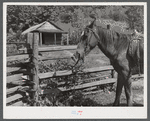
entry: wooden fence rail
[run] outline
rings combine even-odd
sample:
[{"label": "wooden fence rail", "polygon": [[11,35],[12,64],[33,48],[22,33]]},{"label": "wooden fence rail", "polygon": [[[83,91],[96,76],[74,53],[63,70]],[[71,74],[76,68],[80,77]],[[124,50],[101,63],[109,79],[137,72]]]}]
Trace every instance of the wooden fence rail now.
[{"label": "wooden fence rail", "polygon": [[7,61],[13,61],[25,59],[29,58],[31,55],[32,54],[22,54],[20,55],[8,56],[7,59]]},{"label": "wooden fence rail", "polygon": [[[71,50],[75,50],[77,46],[57,46],[55,47],[40,47],[38,48],[38,52],[43,52],[58,51]],[[12,61],[26,59],[32,56],[32,54],[28,54],[27,52],[28,52],[26,48],[22,49],[19,50],[24,51],[25,51],[23,55],[23,53],[11,56],[9,56],[7,57],[7,61]],[[65,57],[59,57],[55,58],[49,57],[39,56],[37,57],[41,60],[50,60],[63,59],[67,59],[71,57],[69,55],[65,55]]]},{"label": "wooden fence rail", "polygon": [[[54,78],[55,77],[68,76],[73,74],[71,70],[64,70],[64,71],[50,72],[44,73],[40,73],[38,74],[39,78],[39,79]],[[114,70],[112,66],[106,66],[102,67],[97,67],[93,68],[83,69],[83,71],[79,73],[94,73],[98,72],[107,71]]]},{"label": "wooden fence rail", "polygon": [[[23,100],[22,102],[23,96],[23,95],[19,93],[16,93],[19,88],[23,87],[24,84],[27,84],[27,81],[23,81],[26,80],[32,81],[34,82],[34,86],[32,87],[34,91],[38,90],[39,86],[39,80],[43,79],[59,77],[67,76],[75,74],[71,71],[73,70],[67,70],[52,72],[42,73],[38,73],[38,61],[37,59],[43,60],[47,60],[56,59],[56,58],[40,56],[39,57],[39,52],[49,52],[56,51],[71,50],[75,50],[77,46],[65,46],[45,47],[39,47],[38,44],[38,37],[35,32],[33,37],[32,50],[32,55],[31,53],[29,54],[27,49],[20,49],[21,51],[25,51],[26,54],[22,54],[10,56],[7,57],[7,61],[13,61],[18,60],[27,59],[26,61],[24,62],[29,62],[30,59],[28,59],[27,58],[33,57],[31,61],[33,63],[34,67],[29,70],[29,69],[24,70],[28,72],[28,75],[24,75],[23,73],[19,74],[16,74],[12,76],[8,76],[7,79],[6,83],[16,85],[13,87],[9,88],[9,86],[6,90],[6,96],[7,94],[6,103],[12,106],[19,106],[23,105]],[[70,88],[58,87],[58,90],[56,90],[57,91],[59,90],[63,92],[70,91],[74,89],[76,90],[85,89],[91,87],[99,86],[100,85],[114,83],[116,82],[116,78],[114,78],[114,68],[111,66],[102,66],[104,67],[99,67],[84,69],[83,68],[82,72],[79,72],[79,74],[87,73],[85,74],[92,73],[107,71],[111,71],[110,73],[112,78],[100,79],[100,77],[90,78],[88,79],[91,80],[95,80],[92,82],[84,83],[75,86]],[[50,89],[39,89],[41,90],[41,94],[53,93],[54,91],[55,90]],[[7,73],[9,73],[20,70],[20,67],[13,69],[9,69],[8,68]],[[70,55],[67,56],[62,58],[60,57],[57,58],[58,59],[65,59],[70,58]],[[33,94],[33,98],[35,96],[34,92]],[[85,80],[82,80],[83,83]],[[35,99],[38,100],[38,98]],[[32,75],[31,73],[32,70]],[[63,83],[59,84],[60,85]]]},{"label": "wooden fence rail", "polygon": [[76,45],[72,45],[70,46],[62,46],[48,47],[39,47],[39,52],[43,52],[56,51],[70,50],[74,50],[78,47]]},{"label": "wooden fence rail", "polygon": [[[19,89],[23,86],[19,86],[17,85],[13,87],[7,87],[6,91],[6,95],[8,96],[6,99],[6,105],[10,105],[21,106],[23,105],[23,102],[21,101],[23,97],[23,95],[19,93],[17,93],[18,89]],[[16,81],[17,81],[21,82],[22,80],[22,78],[23,74],[16,74],[18,75],[8,76],[7,77],[7,84],[11,84]],[[12,96],[9,96],[10,95]]]}]

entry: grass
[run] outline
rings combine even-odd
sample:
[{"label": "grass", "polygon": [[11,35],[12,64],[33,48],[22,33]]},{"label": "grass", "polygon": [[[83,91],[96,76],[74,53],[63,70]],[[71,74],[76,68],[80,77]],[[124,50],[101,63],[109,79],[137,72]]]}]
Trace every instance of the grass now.
[{"label": "grass", "polygon": [[[110,65],[109,59],[102,53],[98,47],[95,48],[89,53],[90,54],[85,57],[85,61],[83,65],[84,66],[87,68],[97,67],[102,66]],[[44,52],[43,51],[42,56],[54,58],[62,58],[67,56],[66,51],[58,51],[54,52]],[[45,62],[49,63],[54,63],[57,61],[53,60],[50,60]],[[68,61],[70,64],[74,62],[70,59],[68,59]],[[73,53],[76,51],[74,50],[68,50],[72,53]]]},{"label": "grass", "polygon": [[[93,95],[87,95],[84,97],[92,99],[94,102],[95,100],[97,104],[104,106],[112,106],[115,99],[115,93],[116,95],[115,91],[110,92],[110,91],[107,90],[106,92],[102,91],[99,93],[97,93]],[[139,79],[141,80],[135,81],[132,83],[133,100],[133,105],[136,106],[143,106],[144,101],[142,100],[144,100],[143,93],[144,95],[143,86],[143,79]],[[120,100],[120,105],[122,106],[126,106],[126,98],[124,90],[124,88],[123,88]]]}]

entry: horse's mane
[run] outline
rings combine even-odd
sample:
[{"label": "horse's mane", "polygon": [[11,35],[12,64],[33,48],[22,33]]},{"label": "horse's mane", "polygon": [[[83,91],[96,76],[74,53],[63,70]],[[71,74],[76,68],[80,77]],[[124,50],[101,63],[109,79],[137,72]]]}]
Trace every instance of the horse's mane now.
[{"label": "horse's mane", "polygon": [[127,33],[121,31],[119,32],[114,29],[110,29],[99,26],[96,26],[104,30],[105,31],[109,31],[113,33],[115,33],[120,36],[123,35],[121,36],[126,36],[131,37],[131,34]]},{"label": "horse's mane", "polygon": [[131,39],[131,34],[127,34],[115,31],[116,30],[113,30],[101,27],[102,26],[97,26],[98,30],[98,34],[100,35],[101,41],[103,41],[103,43],[107,46],[109,46],[113,44],[115,48],[119,51],[122,50],[122,49],[127,47]]}]

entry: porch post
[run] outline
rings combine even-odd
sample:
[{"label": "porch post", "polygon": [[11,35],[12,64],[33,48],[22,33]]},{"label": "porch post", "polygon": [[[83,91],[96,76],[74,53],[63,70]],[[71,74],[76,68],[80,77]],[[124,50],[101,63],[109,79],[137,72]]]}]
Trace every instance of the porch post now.
[{"label": "porch post", "polygon": [[63,35],[61,33],[61,45],[63,45]]},{"label": "porch post", "polygon": [[56,34],[55,32],[54,36],[55,46],[56,44]]},{"label": "porch post", "polygon": [[67,33],[67,45],[69,45],[69,35]]},{"label": "porch post", "polygon": [[42,33],[39,33],[40,39],[39,38],[40,42],[40,46],[42,46]]}]

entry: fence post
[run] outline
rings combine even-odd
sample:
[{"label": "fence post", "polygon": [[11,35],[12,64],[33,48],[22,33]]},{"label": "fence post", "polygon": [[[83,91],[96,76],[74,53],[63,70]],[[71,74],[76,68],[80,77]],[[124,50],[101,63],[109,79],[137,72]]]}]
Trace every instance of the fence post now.
[{"label": "fence post", "polygon": [[[32,48],[33,37],[33,33],[27,33],[27,42],[26,40],[27,48],[27,53],[33,53]],[[33,78],[31,66],[27,66],[27,71],[29,74],[28,73],[28,78],[29,80],[33,80]],[[29,63],[30,63],[33,61],[30,59]],[[30,57],[31,59],[31,54]]]},{"label": "fence post", "polygon": [[32,43],[33,37],[33,33],[28,33],[27,36],[27,43],[29,43],[30,47],[28,48],[32,48]]},{"label": "fence post", "polygon": [[[39,33],[33,33],[33,45],[32,43],[33,47],[32,45],[33,53],[32,61],[34,66],[33,71],[33,80],[35,84],[34,83],[33,89],[36,91],[38,90],[39,85],[38,70],[38,59],[37,61],[38,57],[38,51],[39,37]],[[38,99],[38,95],[36,95],[37,92],[35,92],[33,97],[35,97],[36,101]]]}]

